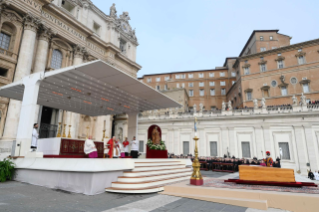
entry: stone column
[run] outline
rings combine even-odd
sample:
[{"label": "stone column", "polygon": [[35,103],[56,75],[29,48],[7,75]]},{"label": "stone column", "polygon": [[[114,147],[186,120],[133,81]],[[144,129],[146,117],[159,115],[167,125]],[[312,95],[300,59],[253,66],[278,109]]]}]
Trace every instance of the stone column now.
[{"label": "stone column", "polygon": [[[31,70],[33,58],[34,47],[35,45],[36,35],[40,21],[39,19],[34,17],[30,14],[27,14],[24,18],[24,31],[22,40],[15,74],[14,78],[14,82],[21,80],[22,78],[31,74]],[[17,134],[18,125],[20,116],[21,102],[16,100],[11,99],[10,102],[7,115],[5,126],[3,139],[8,139],[12,140],[16,138]],[[32,119],[33,123],[35,119]]]},{"label": "stone column", "polygon": [[38,43],[36,55],[36,61],[33,72],[35,73],[43,71],[45,71],[47,59],[49,48],[49,43],[52,37],[52,30],[43,26],[42,25],[40,32],[39,32],[40,34],[38,40],[39,40]]},{"label": "stone column", "polygon": [[[34,68],[33,73],[44,72],[46,67],[47,60],[49,49],[49,43],[51,39],[52,35],[52,30],[42,25],[41,25],[40,33],[38,41],[38,45],[37,47],[35,64]],[[39,120],[38,118],[39,114],[39,110],[40,108],[38,104],[38,110],[37,110],[35,123]]]},{"label": "stone column", "polygon": [[[80,117],[80,114],[76,113],[69,112],[67,113],[71,113],[71,119],[69,123],[67,123],[67,125],[71,125],[71,137],[77,139],[78,137]],[[73,65],[79,65],[83,63],[83,59],[84,55],[86,52],[85,48],[78,45],[75,45],[73,49],[74,49],[74,58]],[[91,128],[90,130],[92,130],[92,125]]]}]

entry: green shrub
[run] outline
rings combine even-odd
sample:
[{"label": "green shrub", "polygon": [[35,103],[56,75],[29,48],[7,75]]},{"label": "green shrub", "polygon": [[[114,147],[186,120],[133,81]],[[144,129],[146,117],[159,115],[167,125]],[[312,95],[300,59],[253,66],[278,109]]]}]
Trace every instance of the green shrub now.
[{"label": "green shrub", "polygon": [[7,180],[12,180],[14,173],[14,164],[11,160],[7,159],[2,160],[4,161],[0,161],[0,182],[5,182]]}]

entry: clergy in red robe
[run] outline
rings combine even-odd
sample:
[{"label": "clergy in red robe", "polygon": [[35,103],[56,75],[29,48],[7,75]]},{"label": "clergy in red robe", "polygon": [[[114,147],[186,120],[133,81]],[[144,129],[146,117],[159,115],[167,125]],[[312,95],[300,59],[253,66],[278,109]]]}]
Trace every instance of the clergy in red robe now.
[{"label": "clergy in red robe", "polygon": [[113,138],[110,139],[107,143],[107,148],[110,150],[108,152],[109,158],[113,158],[114,143],[116,139],[114,135]]}]

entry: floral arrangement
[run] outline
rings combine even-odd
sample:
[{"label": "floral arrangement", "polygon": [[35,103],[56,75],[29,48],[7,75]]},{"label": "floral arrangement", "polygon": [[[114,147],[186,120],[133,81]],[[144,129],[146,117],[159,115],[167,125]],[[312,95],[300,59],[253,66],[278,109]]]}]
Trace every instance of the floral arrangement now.
[{"label": "floral arrangement", "polygon": [[147,146],[152,150],[166,150],[166,147],[164,141],[160,141],[160,144],[153,144],[152,140],[150,138],[147,143]]}]

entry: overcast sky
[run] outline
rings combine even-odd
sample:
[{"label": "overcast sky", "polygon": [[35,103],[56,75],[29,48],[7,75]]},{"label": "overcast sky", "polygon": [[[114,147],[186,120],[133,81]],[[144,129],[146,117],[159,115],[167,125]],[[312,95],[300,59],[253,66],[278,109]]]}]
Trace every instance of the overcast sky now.
[{"label": "overcast sky", "polygon": [[170,72],[192,70],[211,69],[217,66],[222,66],[226,57],[238,56],[253,30],[259,29],[279,29],[281,33],[292,37],[291,44],[319,38],[319,18],[318,14],[319,0],[208,0],[96,0],[92,0],[97,7],[107,14],[112,3],[116,4],[118,15],[125,11],[129,12],[131,18],[130,25],[136,29],[136,33],[139,43],[137,50],[137,63],[143,67],[138,73],[139,78],[145,74]]}]

